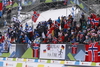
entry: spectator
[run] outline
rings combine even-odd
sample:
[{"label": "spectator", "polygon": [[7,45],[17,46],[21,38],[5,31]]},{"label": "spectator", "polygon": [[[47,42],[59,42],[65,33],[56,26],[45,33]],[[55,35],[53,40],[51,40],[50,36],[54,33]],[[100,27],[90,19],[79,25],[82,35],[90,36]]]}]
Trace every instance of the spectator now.
[{"label": "spectator", "polygon": [[84,41],[85,44],[87,44],[91,43],[91,37],[90,39],[87,35],[85,38],[86,38]]},{"label": "spectator", "polygon": [[82,12],[80,20],[81,27],[80,25],[81,28],[82,30],[85,25],[86,27],[86,23],[85,16]]},{"label": "spectator", "polygon": [[60,21],[60,17],[58,17],[57,22],[60,23],[61,19]]},{"label": "spectator", "polygon": [[65,17],[61,17],[61,29],[63,30],[64,29],[64,25],[66,20],[63,18]]},{"label": "spectator", "polygon": [[[62,18],[58,17],[59,18],[55,21],[56,20],[51,20],[51,18],[47,21],[39,22],[36,28],[36,29],[33,30],[32,26],[29,26],[27,22],[25,25],[25,30],[19,21],[14,21],[14,25],[8,27],[8,30],[6,31],[7,37],[8,38],[12,41],[9,42],[23,43],[27,43],[28,45],[28,41],[32,41],[36,43],[38,39],[39,41],[39,43],[55,43],[53,44],[62,43],[66,43],[68,42],[75,43],[73,42],[86,43],[96,42],[94,41],[99,42],[100,42],[100,27],[98,26],[92,26],[94,25],[89,26],[86,22],[85,15],[82,15],[81,19],[80,17],[80,24],[79,24],[75,21],[73,21],[74,17],[73,19],[71,15],[70,14],[68,19],[67,20],[65,16],[60,17]],[[61,23],[61,27],[60,25]]]}]

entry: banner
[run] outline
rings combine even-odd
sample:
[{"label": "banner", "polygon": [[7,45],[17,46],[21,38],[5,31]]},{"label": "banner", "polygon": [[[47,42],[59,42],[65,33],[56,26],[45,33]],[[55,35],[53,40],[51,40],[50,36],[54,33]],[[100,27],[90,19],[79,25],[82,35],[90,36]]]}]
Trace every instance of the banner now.
[{"label": "banner", "polygon": [[65,44],[40,44],[40,58],[45,59],[65,59],[65,51],[66,47]]},{"label": "banner", "polygon": [[8,67],[16,67],[17,62],[9,61],[2,61],[4,62],[3,66]]},{"label": "banner", "polygon": [[11,61],[3,61],[3,66],[6,67],[25,67],[25,62],[19,62],[15,61],[17,62]]},{"label": "banner", "polygon": [[62,64],[53,64],[41,63],[27,63],[29,62],[25,63],[25,67],[64,67],[64,65]]},{"label": "banner", "polygon": [[11,54],[10,57],[15,57],[16,49],[16,44],[11,44],[9,52]]},{"label": "banner", "polygon": [[0,46],[0,53],[8,53],[9,52],[9,48],[11,44],[7,41],[4,41],[4,43],[1,43]]}]

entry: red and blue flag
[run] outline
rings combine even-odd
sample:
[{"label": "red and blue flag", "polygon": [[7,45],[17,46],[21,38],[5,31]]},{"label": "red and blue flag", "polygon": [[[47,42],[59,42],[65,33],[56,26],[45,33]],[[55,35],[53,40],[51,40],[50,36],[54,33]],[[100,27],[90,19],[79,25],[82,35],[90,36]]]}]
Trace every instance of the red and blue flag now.
[{"label": "red and blue flag", "polygon": [[35,11],[33,12],[32,21],[36,22],[38,18],[40,15],[40,14]]},{"label": "red and blue flag", "polygon": [[33,46],[33,57],[34,57],[38,58],[39,56],[39,44],[34,43]]},{"label": "red and blue flag", "polygon": [[97,42],[96,43],[92,43],[88,45],[85,45],[86,54],[85,59],[85,61],[88,61],[91,62],[89,61],[94,62],[100,62],[99,57],[100,57],[99,53],[100,55],[99,48],[100,47]]}]

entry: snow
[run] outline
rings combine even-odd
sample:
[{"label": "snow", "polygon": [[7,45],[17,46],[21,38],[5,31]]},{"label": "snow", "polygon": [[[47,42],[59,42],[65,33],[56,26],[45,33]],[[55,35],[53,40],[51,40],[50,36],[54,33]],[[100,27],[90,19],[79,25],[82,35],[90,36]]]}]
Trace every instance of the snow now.
[{"label": "snow", "polygon": [[[42,21],[47,21],[50,17],[52,20],[56,20],[58,17],[65,16],[69,16],[67,15],[71,14],[72,10],[72,8],[64,8],[62,9],[50,10],[44,12],[40,14],[40,16],[37,21],[37,22]],[[76,10],[76,13],[78,13],[78,10]]]},{"label": "snow", "polygon": [[[26,19],[26,24],[27,22],[29,26],[32,26],[33,24],[33,28],[36,28],[37,24],[42,21],[46,21],[50,18],[53,20],[57,20],[58,17],[64,16],[69,17],[67,16],[71,14],[72,16],[72,7],[70,7],[68,8],[57,9],[53,9],[46,11],[45,11],[39,14],[41,15],[39,16],[36,23],[33,22],[31,18],[27,20]],[[23,17],[25,18],[26,17],[30,17],[34,14],[31,14],[34,12],[30,12],[30,16],[29,14],[25,15],[21,15],[21,20],[22,18],[23,20],[22,16]],[[77,14],[79,11],[79,9],[76,9],[76,7],[73,8],[75,9],[74,14]],[[24,28],[25,24],[25,22],[23,25]]]}]

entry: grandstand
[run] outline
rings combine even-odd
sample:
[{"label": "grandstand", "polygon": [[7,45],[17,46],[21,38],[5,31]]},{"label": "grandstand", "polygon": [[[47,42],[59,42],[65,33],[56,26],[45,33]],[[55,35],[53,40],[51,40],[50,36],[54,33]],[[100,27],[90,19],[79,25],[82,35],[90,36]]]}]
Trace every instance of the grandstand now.
[{"label": "grandstand", "polygon": [[[6,16],[6,12],[0,19],[4,20],[4,19],[11,25],[6,26],[6,25],[2,28],[0,30],[3,30],[1,31],[0,32],[0,66],[5,67],[52,67],[56,66],[59,67],[69,67],[90,66],[88,67],[96,66],[100,66],[100,44],[100,17],[96,14],[99,14],[98,4],[99,0],[94,0],[93,2],[89,3],[91,0],[44,0],[17,0],[7,0],[9,1],[13,1],[13,4],[9,5],[6,4],[7,12],[7,17],[3,17]],[[12,11],[9,13],[10,8]],[[98,9],[96,12],[95,9]],[[22,7],[22,9],[19,8]]]}]

